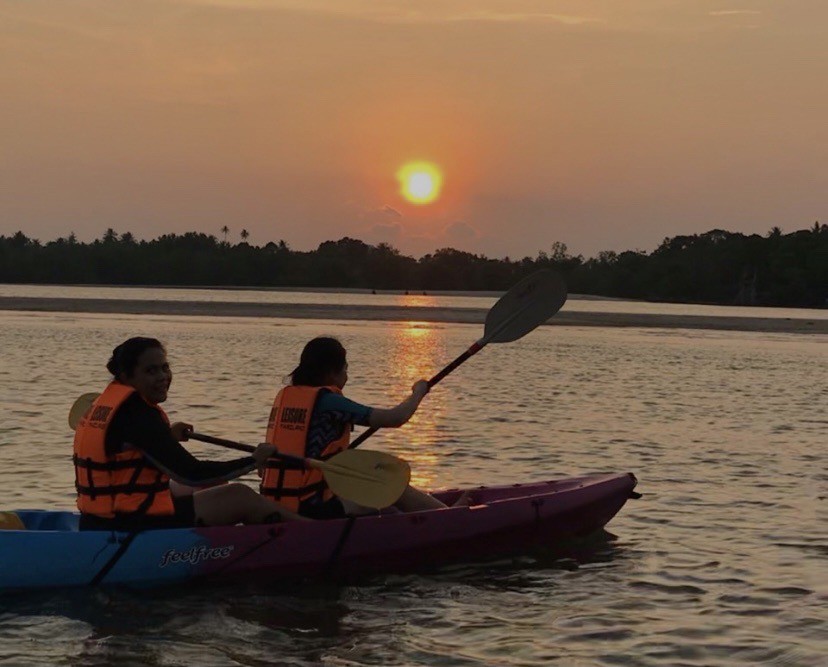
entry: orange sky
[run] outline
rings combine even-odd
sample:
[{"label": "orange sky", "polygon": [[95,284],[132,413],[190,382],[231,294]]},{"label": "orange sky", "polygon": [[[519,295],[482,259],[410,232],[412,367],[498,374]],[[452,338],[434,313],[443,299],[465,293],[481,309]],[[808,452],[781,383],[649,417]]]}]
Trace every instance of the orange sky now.
[{"label": "orange sky", "polygon": [[[108,226],[144,237],[195,230],[216,234],[225,223],[234,235],[245,227],[256,244],[282,239],[298,250],[347,235],[371,242],[386,241],[415,256],[447,246],[498,257],[532,255],[559,240],[588,257],[603,249],[653,249],[664,237],[720,229],[764,233],[775,224],[789,231],[828,219],[828,0],[441,0],[410,2],[367,0],[0,0],[0,235],[19,230],[46,241],[75,231],[80,239],[99,237]],[[401,201],[395,174],[402,163],[416,158],[436,162],[444,171],[443,195],[436,204],[417,207]]]}]

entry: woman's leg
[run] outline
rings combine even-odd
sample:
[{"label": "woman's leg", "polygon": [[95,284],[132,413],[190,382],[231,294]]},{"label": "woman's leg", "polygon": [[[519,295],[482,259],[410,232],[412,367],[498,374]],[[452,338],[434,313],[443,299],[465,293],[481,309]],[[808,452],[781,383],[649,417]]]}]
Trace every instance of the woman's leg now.
[{"label": "woman's leg", "polygon": [[233,483],[197,491],[193,494],[194,508],[197,521],[207,526],[233,525],[237,523],[252,524],[268,523],[277,520],[309,520],[262,496],[251,488],[241,483]]},{"label": "woman's leg", "polygon": [[[410,512],[425,510],[446,508],[448,506],[429,494],[409,486],[408,486],[399,499],[390,507],[391,511]],[[348,516],[376,515],[378,511],[374,508],[366,507],[345,499],[339,498]],[[387,512],[388,507],[378,512],[381,514]]]},{"label": "woman's leg", "polygon": [[175,497],[182,497],[191,495],[200,489],[196,487],[182,484],[171,479],[169,482],[170,493]]},{"label": "woman's leg", "polygon": [[404,512],[410,512],[424,510],[445,508],[448,506],[434,497],[427,493],[410,486],[408,486],[394,506]]},{"label": "woman's leg", "polygon": [[[449,507],[437,498],[421,490],[408,486],[396,503],[390,507],[403,512],[411,512],[435,509],[440,509]],[[362,506],[347,500],[340,498],[346,513],[351,516],[377,514],[375,509]],[[468,506],[473,504],[473,493],[465,490],[450,507]]]}]

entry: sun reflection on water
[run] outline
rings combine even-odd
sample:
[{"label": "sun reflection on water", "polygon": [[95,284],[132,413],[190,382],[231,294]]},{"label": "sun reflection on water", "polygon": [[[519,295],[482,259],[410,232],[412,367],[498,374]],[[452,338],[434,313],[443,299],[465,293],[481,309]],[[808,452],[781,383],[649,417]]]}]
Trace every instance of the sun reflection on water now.
[{"label": "sun reflection on water", "polygon": [[[446,353],[444,339],[432,323],[407,321],[394,328],[392,335],[391,348],[386,371],[393,383],[401,386],[420,378],[430,378],[445,362]],[[413,418],[396,439],[396,454],[411,464],[413,485],[429,488],[434,481],[438,462],[438,431],[445,418],[445,392],[431,392]]]},{"label": "sun reflection on water", "polygon": [[[421,293],[407,293],[403,295],[399,295],[395,300],[395,305],[409,307],[435,307],[439,305],[438,301],[435,297],[427,295],[426,291]],[[418,322],[407,322],[406,325],[415,324],[425,324]]]}]

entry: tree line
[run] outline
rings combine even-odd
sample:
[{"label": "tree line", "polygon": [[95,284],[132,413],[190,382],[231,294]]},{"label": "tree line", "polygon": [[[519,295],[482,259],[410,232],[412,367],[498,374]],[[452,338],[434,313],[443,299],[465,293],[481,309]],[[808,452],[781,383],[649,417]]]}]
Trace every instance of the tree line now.
[{"label": "tree line", "polygon": [[746,305],[828,307],[828,225],[816,223],[810,228],[785,234],[776,226],[765,235],[745,235],[716,229],[702,234],[667,238],[653,251],[602,251],[594,259],[568,253],[567,245],[557,241],[534,257],[496,259],[447,247],[418,259],[404,255],[387,243],[371,245],[349,237],[322,243],[313,251],[292,250],[283,240],[259,246],[248,244],[249,232],[242,230],[240,243],[227,242],[228,227],[221,228],[222,239],[203,233],[166,234],[151,240],[138,240],[133,234],[107,229],[101,238],[85,244],[72,235],[44,243],[28,237],[21,231],[9,237],[0,235],[0,283],[358,288],[386,290],[506,290],[520,278],[540,268],[553,268],[565,275],[570,293],[659,301]]}]

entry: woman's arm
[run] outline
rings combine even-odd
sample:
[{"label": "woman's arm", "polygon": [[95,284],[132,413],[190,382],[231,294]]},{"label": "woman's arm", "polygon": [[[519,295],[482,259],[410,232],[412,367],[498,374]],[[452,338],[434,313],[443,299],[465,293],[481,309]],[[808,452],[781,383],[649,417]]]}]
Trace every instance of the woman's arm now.
[{"label": "woman's arm", "polygon": [[197,459],[174,439],[159,446],[150,445],[140,446],[136,445],[156,467],[167,474],[175,481],[188,486],[205,486],[233,479],[250,472],[256,468],[256,462],[252,456],[244,457],[227,461],[206,461]]},{"label": "woman's arm", "polygon": [[412,394],[395,407],[388,409],[381,409],[375,408],[371,411],[368,422],[370,427],[374,428],[387,427],[399,427],[408,422],[414,414],[422,400],[429,391],[429,387],[427,381],[423,380],[419,380],[412,387]]},{"label": "woman's arm", "polygon": [[107,434],[107,451],[114,454],[127,448],[139,449],[153,464],[176,481],[186,485],[197,486],[207,485],[235,478],[252,471],[256,466],[256,460],[251,456],[243,457],[228,461],[205,461],[197,459],[178,442],[158,411],[136,396],[130,398],[119,408]]}]

